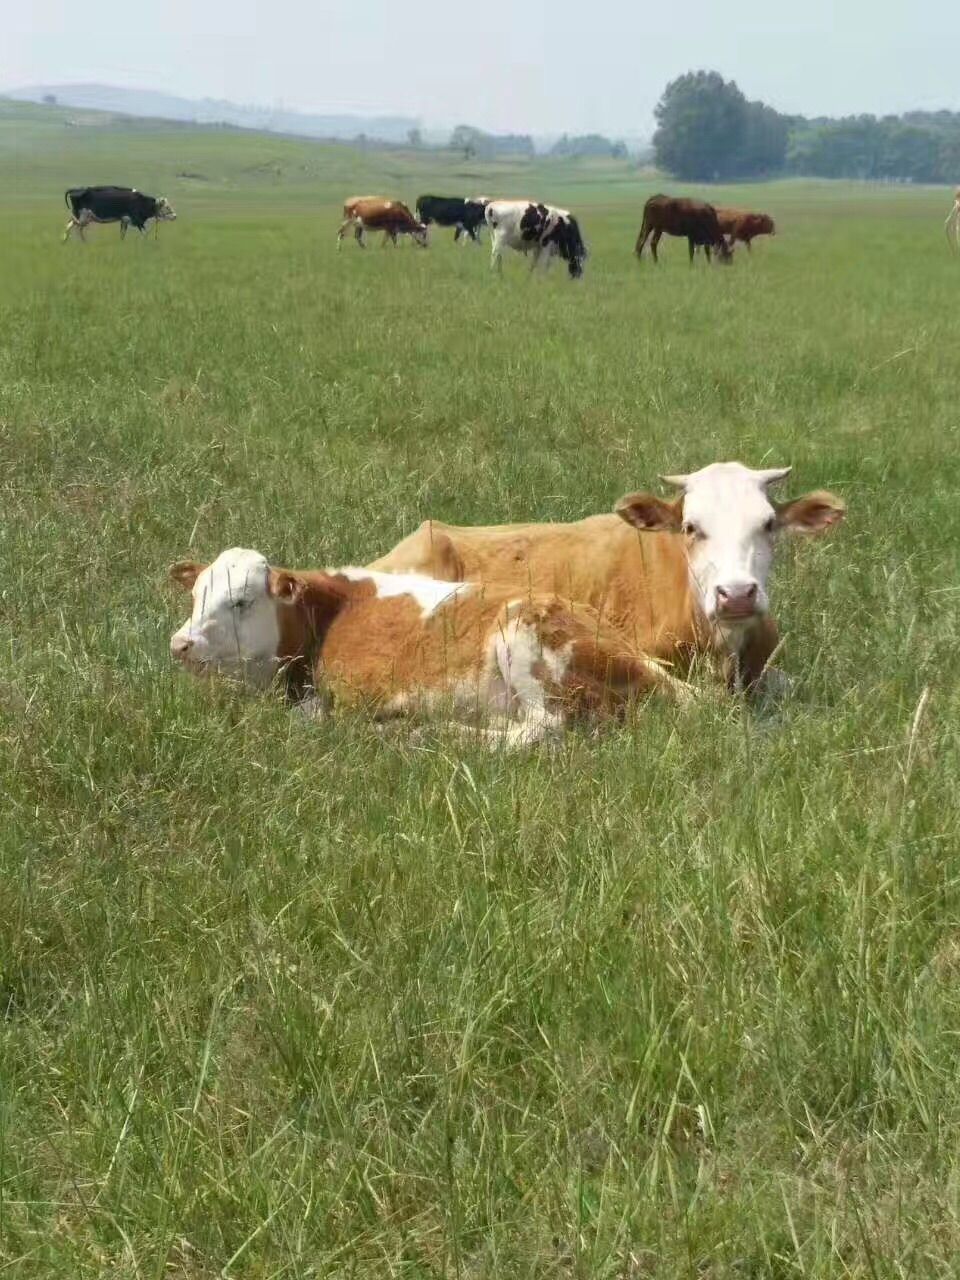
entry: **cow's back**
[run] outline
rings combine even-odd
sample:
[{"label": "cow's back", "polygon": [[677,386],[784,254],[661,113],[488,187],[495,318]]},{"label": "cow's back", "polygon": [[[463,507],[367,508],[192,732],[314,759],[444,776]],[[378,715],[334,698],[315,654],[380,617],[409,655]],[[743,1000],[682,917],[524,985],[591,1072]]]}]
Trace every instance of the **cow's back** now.
[{"label": "cow's back", "polygon": [[591,606],[648,652],[669,657],[679,644],[692,643],[694,626],[686,562],[679,537],[665,533],[639,533],[614,514],[598,514],[573,523],[456,526],[430,520],[369,567],[383,571],[437,573],[459,580],[508,584],[519,598],[527,594],[553,594]]}]

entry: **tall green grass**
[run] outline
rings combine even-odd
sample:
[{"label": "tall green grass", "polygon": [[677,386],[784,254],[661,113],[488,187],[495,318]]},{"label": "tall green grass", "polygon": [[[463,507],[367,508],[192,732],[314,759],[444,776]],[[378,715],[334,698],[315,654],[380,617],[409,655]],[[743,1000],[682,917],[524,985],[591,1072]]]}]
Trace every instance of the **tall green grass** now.
[{"label": "tall green grass", "polygon": [[[0,1274],[21,1278],[389,1277],[952,1277],[960,1247],[958,676],[958,264],[946,253],[943,194],[793,183],[715,193],[774,213],[781,233],[727,270],[688,269],[684,244],[666,242],[658,270],[631,257],[647,183],[623,166],[485,168],[431,155],[382,154],[197,130],[69,129],[8,111],[0,123],[0,246],[0,790]],[[293,567],[372,559],[428,515],[466,522],[579,517],[673,472],[734,456],[754,465],[794,464],[793,491],[828,485],[849,501],[848,523],[831,539],[783,546],[772,585],[794,689],[776,715],[711,704],[692,713],[647,706],[623,729],[505,758],[436,737],[380,736],[360,718],[307,727],[278,702],[193,683],[170,669],[166,641],[188,606],[163,580],[168,562],[241,543]],[[583,282],[531,277],[518,259],[492,278],[486,249],[334,250],[342,197],[377,188],[409,200],[427,189],[535,194],[576,209],[592,252]],[[63,188],[85,181],[123,181],[170,196],[180,216],[154,240],[94,228],[88,245],[60,245]]]}]

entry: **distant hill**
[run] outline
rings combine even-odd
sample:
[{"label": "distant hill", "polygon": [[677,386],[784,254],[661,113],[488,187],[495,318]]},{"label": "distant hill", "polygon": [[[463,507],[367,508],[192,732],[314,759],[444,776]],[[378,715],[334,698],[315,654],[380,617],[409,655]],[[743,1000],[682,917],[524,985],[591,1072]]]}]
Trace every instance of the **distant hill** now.
[{"label": "distant hill", "polygon": [[16,100],[37,103],[54,99],[59,106],[205,124],[224,123],[251,129],[319,138],[352,140],[360,136],[394,143],[406,141],[409,130],[421,126],[416,118],[399,116],[321,115],[273,108],[246,106],[209,98],[194,100],[160,92],[92,84],[34,85],[8,91],[3,96]]}]

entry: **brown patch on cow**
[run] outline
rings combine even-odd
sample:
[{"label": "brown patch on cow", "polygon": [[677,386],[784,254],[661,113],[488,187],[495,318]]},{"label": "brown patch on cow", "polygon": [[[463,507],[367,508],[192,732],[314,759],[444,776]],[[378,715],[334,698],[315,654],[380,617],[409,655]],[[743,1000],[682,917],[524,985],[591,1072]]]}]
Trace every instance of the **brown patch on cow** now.
[{"label": "brown patch on cow", "polygon": [[501,592],[489,597],[481,590],[456,595],[425,619],[421,603],[410,594],[380,598],[375,595],[353,602],[333,620],[321,650],[323,677],[341,701],[383,704],[413,690],[441,691],[452,688],[458,681],[475,677],[487,664],[486,646],[504,602]]},{"label": "brown patch on cow", "polygon": [[461,566],[460,580],[510,587],[514,596],[546,595],[587,605],[624,636],[631,649],[673,662],[688,663],[692,654],[709,643],[709,634],[695,609],[690,592],[688,567],[683,541],[672,532],[639,532],[614,513],[591,516],[569,524],[525,524],[466,527],[427,522],[369,567],[386,572],[429,572],[432,555],[432,540],[442,533],[454,549]]}]

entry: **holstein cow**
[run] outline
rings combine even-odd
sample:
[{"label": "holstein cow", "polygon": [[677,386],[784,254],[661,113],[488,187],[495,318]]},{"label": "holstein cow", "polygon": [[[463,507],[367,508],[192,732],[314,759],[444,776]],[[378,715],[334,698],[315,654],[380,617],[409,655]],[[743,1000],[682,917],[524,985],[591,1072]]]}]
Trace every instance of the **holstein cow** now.
[{"label": "holstein cow", "polygon": [[282,670],[294,692],[307,690],[310,678],[338,705],[361,705],[379,718],[447,709],[459,726],[499,717],[500,725],[476,727],[490,742],[513,746],[533,742],[562,727],[574,714],[614,712],[639,695],[658,690],[686,702],[693,692],[601,620],[593,608],[507,588],[443,582],[419,575],[396,575],[355,568],[294,572],[274,568],[255,550],[231,549],[206,566],[187,561],[171,566],[171,578],[193,593],[192,617],[171,637],[171,656],[196,674],[235,673],[262,687]]},{"label": "holstein cow", "polygon": [[635,247],[636,255],[640,260],[647,241],[652,235],[650,246],[654,262],[658,261],[657,247],[663,234],[687,238],[691,264],[697,247],[703,247],[709,260],[711,247],[717,251],[719,261],[730,263],[734,251],[721,232],[716,210],[708,203],[692,199],[655,195],[646,201],[641,227]]},{"label": "holstein cow", "polygon": [[399,234],[409,234],[417,245],[426,247],[427,226],[417,220],[404,203],[375,196],[356,196],[348,199],[343,206],[344,221],[338,231],[338,251],[348,227],[353,227],[356,240],[362,248],[366,247],[364,237],[366,231],[384,231],[383,246],[389,241],[396,245]]},{"label": "holstein cow", "polygon": [[65,193],[65,203],[72,213],[63,236],[65,243],[74,228],[78,230],[81,239],[85,240],[84,229],[91,223],[120,223],[121,239],[125,236],[130,225],[135,226],[142,234],[148,221],[154,218],[157,234],[160,221],[173,221],[177,216],[166,197],[155,198],[130,188],[114,186],[93,186],[82,188],[68,189]]},{"label": "holstein cow", "polygon": [[479,242],[479,232],[485,223],[484,214],[488,200],[421,195],[416,202],[416,215],[426,227],[435,222],[440,227],[455,227],[454,241],[458,241],[465,234],[475,243]]},{"label": "holstein cow", "polygon": [[492,232],[492,266],[502,271],[502,256],[504,248],[510,248],[521,253],[533,255],[531,269],[535,269],[541,258],[547,265],[555,255],[561,257],[567,264],[570,278],[581,278],[587,253],[577,221],[569,211],[525,200],[495,200],[486,206],[485,219]]},{"label": "holstein cow", "polygon": [[515,592],[545,592],[589,606],[627,638],[633,650],[687,669],[698,654],[716,658],[731,689],[753,688],[761,680],[780,641],[769,607],[767,584],[777,534],[782,530],[817,535],[844,517],[844,503],[822,490],[778,505],[768,492],[791,468],[753,470],[734,462],[716,463],[692,474],[663,477],[681,493],[672,501],[643,492],[622,497],[612,514],[598,514],[570,524],[521,524],[485,527],[461,527],[428,520],[370,568],[390,572],[422,572],[453,579],[510,584]]},{"label": "holstein cow", "polygon": [[716,212],[721,232],[728,237],[731,244],[737,241],[745,243],[750,252],[752,239],[760,235],[775,235],[775,223],[769,215],[734,209],[717,207]]}]

